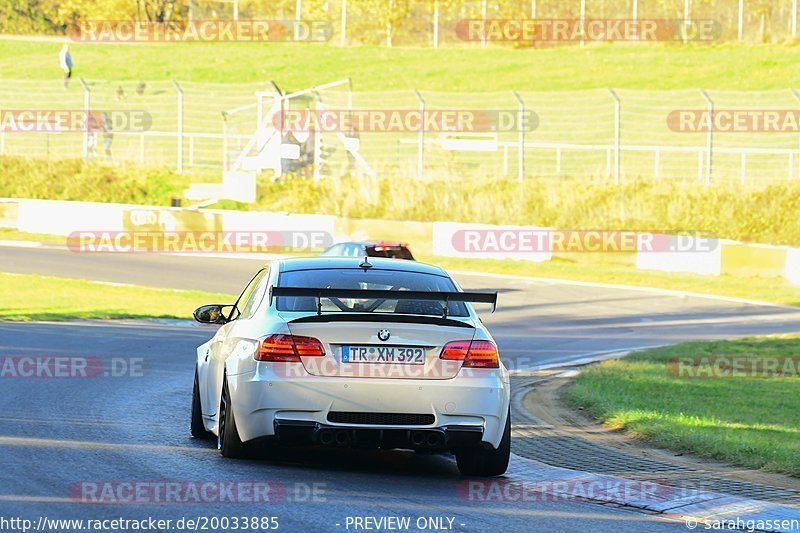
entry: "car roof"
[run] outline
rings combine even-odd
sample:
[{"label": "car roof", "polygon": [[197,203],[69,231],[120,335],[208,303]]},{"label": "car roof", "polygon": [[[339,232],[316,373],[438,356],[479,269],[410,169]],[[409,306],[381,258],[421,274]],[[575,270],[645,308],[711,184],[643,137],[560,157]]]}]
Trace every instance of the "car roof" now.
[{"label": "car roof", "polygon": [[[314,256],[316,257],[282,259],[278,260],[280,272],[304,270],[310,270],[359,268],[359,264],[363,261],[364,257],[348,257]],[[399,261],[395,259],[386,258],[368,257],[369,261],[375,269],[414,272],[450,277],[448,273],[441,267],[415,261]]]},{"label": "car roof", "polygon": [[370,246],[381,245],[386,246],[390,246],[407,247],[407,243],[396,241],[385,241],[378,240],[374,241],[348,241],[338,242],[331,246],[342,245],[349,245]]}]

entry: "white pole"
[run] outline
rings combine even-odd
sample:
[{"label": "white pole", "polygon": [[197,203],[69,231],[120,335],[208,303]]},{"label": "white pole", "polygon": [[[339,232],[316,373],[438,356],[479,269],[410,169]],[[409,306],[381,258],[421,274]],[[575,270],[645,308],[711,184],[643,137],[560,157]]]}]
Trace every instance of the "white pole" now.
[{"label": "white pole", "polygon": [[620,100],[619,98],[613,89],[609,88],[609,92],[614,100],[614,148],[615,152],[614,171],[614,184],[619,186],[620,178],[621,156],[620,129]]},{"label": "white pole", "polygon": [[393,5],[393,0],[389,0],[388,7],[389,11],[388,15],[387,28],[387,45],[390,49],[392,46],[392,27]]},{"label": "white pole", "polygon": [[340,41],[340,46],[345,46],[346,40],[347,16],[347,0],[342,0],[341,15]]},{"label": "white pole", "polygon": [[[799,92],[795,89],[790,89],[790,90],[792,94],[799,103],[800,101],[800,92]],[[798,152],[799,156],[800,154],[800,149]]]},{"label": "white pole", "polygon": [[525,139],[524,135],[525,131],[524,124],[524,115],[525,113],[524,102],[517,92],[514,90],[513,94],[518,104],[518,172],[517,179],[519,183],[522,183],[524,178],[524,147]]},{"label": "white pole", "polygon": [[181,87],[177,81],[173,80],[173,83],[178,93],[177,110],[177,169],[178,173],[183,173],[183,150],[184,128],[183,107],[184,109],[183,100],[183,92]]},{"label": "white pole", "polygon": [[439,11],[438,0],[434,0],[433,15],[433,47],[438,49],[439,43]]},{"label": "white pole", "polygon": [[633,40],[638,40],[639,34],[639,29],[637,25],[638,17],[638,0],[633,0],[632,5],[632,17],[634,24],[634,28],[636,28],[633,38]]},{"label": "white pole", "polygon": [[294,39],[295,41],[299,41],[300,37],[300,23],[302,11],[302,0],[296,0],[295,18]]},{"label": "white pole", "polygon": [[683,43],[686,44],[687,42],[687,31],[689,23],[689,0],[684,0],[684,25],[682,33],[683,33]]},{"label": "white pole", "polygon": [[239,5],[238,0],[234,0],[233,5],[233,18],[234,22],[238,22],[238,17]]},{"label": "white pole", "polygon": [[797,35],[797,0],[792,0],[792,13],[791,30],[792,38],[795,39]]},{"label": "white pole", "polygon": [[85,123],[83,141],[83,154],[84,158],[88,158],[89,154],[89,134],[90,136],[88,125],[89,125],[90,109],[90,90],[84,79],[79,78],[84,90],[84,103]]},{"label": "white pole", "polygon": [[536,0],[531,0],[531,18],[534,19],[536,18],[536,14],[537,8]]},{"label": "white pole", "polygon": [[707,137],[706,156],[706,185],[711,184],[711,176],[713,168],[712,164],[713,146],[713,125],[714,121],[713,114],[713,102],[708,94],[704,89],[700,89],[701,93],[707,104],[709,117]]},{"label": "white pole", "polygon": [[417,177],[421,179],[423,177],[424,163],[424,127],[425,119],[424,121],[425,105],[424,100],[418,90],[414,90],[419,102],[420,122],[418,140],[417,173]]},{"label": "white pole", "polygon": [[[580,5],[580,17],[581,35],[583,36],[583,30],[585,22],[585,11],[586,7],[585,0],[581,0]],[[584,42],[583,37],[582,37],[580,41],[580,46],[583,47],[585,43]]]},{"label": "white pole", "polygon": [[737,37],[738,41],[742,41],[743,33],[743,14],[744,8],[743,4],[744,0],[739,0],[738,5]]},{"label": "white pole", "polygon": [[487,0],[482,0],[481,7],[481,16],[483,24],[482,26],[481,41],[481,47],[484,48],[486,47],[486,31],[487,9]]}]

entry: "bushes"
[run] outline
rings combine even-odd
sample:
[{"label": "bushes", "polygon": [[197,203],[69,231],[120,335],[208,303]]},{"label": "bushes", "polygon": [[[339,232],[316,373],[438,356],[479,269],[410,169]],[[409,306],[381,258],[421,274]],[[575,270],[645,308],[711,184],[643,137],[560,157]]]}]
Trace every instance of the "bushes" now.
[{"label": "bushes", "polygon": [[[275,182],[266,178],[260,180],[257,203],[249,209],[327,214],[354,217],[429,221],[442,220],[496,224],[533,225],[571,229],[622,229],[646,231],[695,232],[736,240],[800,246],[800,183],[782,182],[758,188],[744,189],[738,185],[723,184],[706,187],[692,182],[634,180],[615,186],[603,180],[537,178],[521,184],[506,180],[466,181],[426,181],[391,179],[373,181],[353,178],[327,179],[315,184],[312,180],[296,177]],[[220,182],[218,171],[195,175],[177,174],[169,170],[88,165],[80,160],[47,161],[5,157],[0,159],[0,196],[31,198],[169,205],[171,198],[179,197],[190,182]],[[225,201],[217,207],[249,208],[240,204]]]}]

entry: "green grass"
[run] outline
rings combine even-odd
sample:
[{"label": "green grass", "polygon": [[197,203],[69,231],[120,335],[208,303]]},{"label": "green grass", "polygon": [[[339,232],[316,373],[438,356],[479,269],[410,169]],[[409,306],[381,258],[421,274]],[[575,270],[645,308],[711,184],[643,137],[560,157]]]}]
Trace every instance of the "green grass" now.
[{"label": "green grass", "polygon": [[708,276],[686,273],[669,273],[657,271],[636,269],[631,257],[626,254],[570,254],[545,262],[536,263],[487,259],[461,259],[415,254],[420,260],[436,264],[451,271],[458,270],[601,283],[635,286],[647,288],[683,291],[715,296],[739,298],[785,305],[800,306],[800,286],[794,285],[782,278],[742,277],[728,275]]},{"label": "green grass", "polygon": [[566,392],[567,399],[574,405],[584,407],[599,420],[613,428],[620,428],[657,446],[720,460],[747,467],[800,476],[800,398],[797,378],[735,378],[697,379],[673,377],[667,373],[666,364],[670,357],[735,355],[757,357],[774,356],[797,357],[800,353],[800,336],[786,336],[752,338],[728,341],[688,343],[635,353],[621,360],[605,362],[585,368]]},{"label": "green grass", "polygon": [[232,300],[233,296],[196,291],[161,289],[28,274],[0,273],[0,284],[3,288],[0,298],[0,320],[30,321],[43,320],[144,318],[174,318],[191,319],[193,310],[201,305],[211,303],[225,303]]},{"label": "green grass", "polygon": [[[704,88],[735,90],[783,88],[800,85],[800,46],[789,44],[742,45],[598,44],[584,47],[568,46],[543,49],[524,49],[463,47],[442,49],[396,48],[370,46],[341,48],[330,45],[308,45],[285,43],[219,43],[99,44],[71,43],[75,76],[91,79],[126,80],[179,80],[199,82],[239,83],[274,80],[285,90],[296,90],[351,75],[355,90],[364,91],[417,88],[447,91],[505,91],[515,89],[548,91],[608,87],[647,89]],[[57,60],[60,42],[0,40],[0,69],[7,78],[40,80],[61,78]]]}]

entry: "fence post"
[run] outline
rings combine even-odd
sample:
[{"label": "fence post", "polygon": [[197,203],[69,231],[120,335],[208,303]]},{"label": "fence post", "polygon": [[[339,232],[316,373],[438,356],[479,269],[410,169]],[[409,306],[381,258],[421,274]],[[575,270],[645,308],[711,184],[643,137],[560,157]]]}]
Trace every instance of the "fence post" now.
[{"label": "fence post", "polygon": [[222,111],[223,129],[223,137],[222,141],[223,155],[223,172],[229,170],[229,161],[228,138],[228,124],[227,120],[228,116],[226,112]]},{"label": "fence post", "polygon": [[535,19],[536,18],[536,14],[537,8],[536,0],[531,0],[531,19]]},{"label": "fence post", "polygon": [[392,22],[393,12],[393,0],[389,0],[388,5],[389,12],[388,16],[387,29],[387,47],[392,48],[392,34],[393,26]]},{"label": "fence post", "polygon": [[347,0],[342,0],[341,13],[340,38],[340,46],[345,46],[346,40],[347,16]]},{"label": "fence post", "polygon": [[[800,101],[800,92],[799,92],[795,89],[790,89],[790,90],[792,94],[799,103]],[[800,156],[800,145],[798,149],[798,153]]]},{"label": "fence post", "polygon": [[634,25],[636,29],[635,33],[632,40],[639,40],[639,34],[640,30],[637,25],[638,17],[638,0],[632,0],[632,17]]},{"label": "fence post", "polygon": [[524,149],[525,137],[524,116],[525,112],[524,101],[516,91],[512,92],[518,104],[518,172],[517,179],[519,183],[522,183],[524,179]]},{"label": "fence post", "polygon": [[233,0],[233,18],[234,22],[238,22],[239,3],[238,0]]},{"label": "fence post", "polygon": [[439,9],[438,0],[434,0],[433,9],[433,46],[435,49],[439,47]]},{"label": "fence post", "polygon": [[705,89],[700,89],[701,92],[708,106],[708,112],[709,116],[708,125],[706,155],[706,177],[705,181],[707,186],[711,183],[713,167],[712,161],[713,153],[713,125],[714,121],[713,102]]},{"label": "fence post", "polygon": [[792,0],[792,14],[791,29],[792,39],[795,39],[797,35],[797,0]]},{"label": "fence post", "polygon": [[[313,133],[314,137],[313,141],[313,179],[315,184],[319,182],[321,166],[320,159],[321,155],[320,134],[321,132],[316,131],[316,125],[313,131],[310,131],[309,134]],[[314,117],[316,121],[324,107],[321,97],[318,91],[315,88],[312,92],[316,101]],[[349,153],[347,157],[351,157]]]},{"label": "fence post", "polygon": [[683,35],[683,44],[687,44],[687,30],[689,22],[689,0],[684,0],[684,25],[682,33]]},{"label": "fence post", "polygon": [[302,9],[302,0],[296,0],[295,13],[295,19],[294,38],[295,42],[299,41],[300,37],[300,24]]},{"label": "fence post", "polygon": [[484,48],[486,47],[486,31],[487,9],[487,0],[482,0],[481,5],[482,32],[481,33],[481,47]]},{"label": "fence post", "polygon": [[177,117],[177,172],[179,173],[183,172],[183,148],[184,132],[183,101],[183,91],[177,80],[172,80],[178,94],[177,107],[178,116]]},{"label": "fence post", "polygon": [[742,41],[743,31],[743,14],[744,8],[743,4],[744,0],[738,0],[738,7],[737,30],[737,37],[738,41]]},{"label": "fence post", "polygon": [[580,0],[580,17],[581,35],[580,46],[583,47],[585,43],[583,37],[583,30],[585,22],[585,10],[586,6],[585,4],[585,0]]},{"label": "fence post", "polygon": [[88,159],[89,155],[89,137],[90,133],[89,130],[90,106],[90,89],[83,78],[81,76],[80,81],[84,90],[84,105],[85,121],[83,141],[83,155],[84,159]]},{"label": "fence post", "polygon": [[425,103],[420,93],[417,89],[413,89],[419,101],[420,123],[419,129],[417,163],[417,178],[423,178],[424,162],[424,127]]},{"label": "fence post", "polygon": [[620,100],[616,93],[612,88],[608,88],[609,91],[614,101],[614,148],[615,152],[614,169],[614,184],[619,186],[620,180],[621,152],[620,139]]}]

